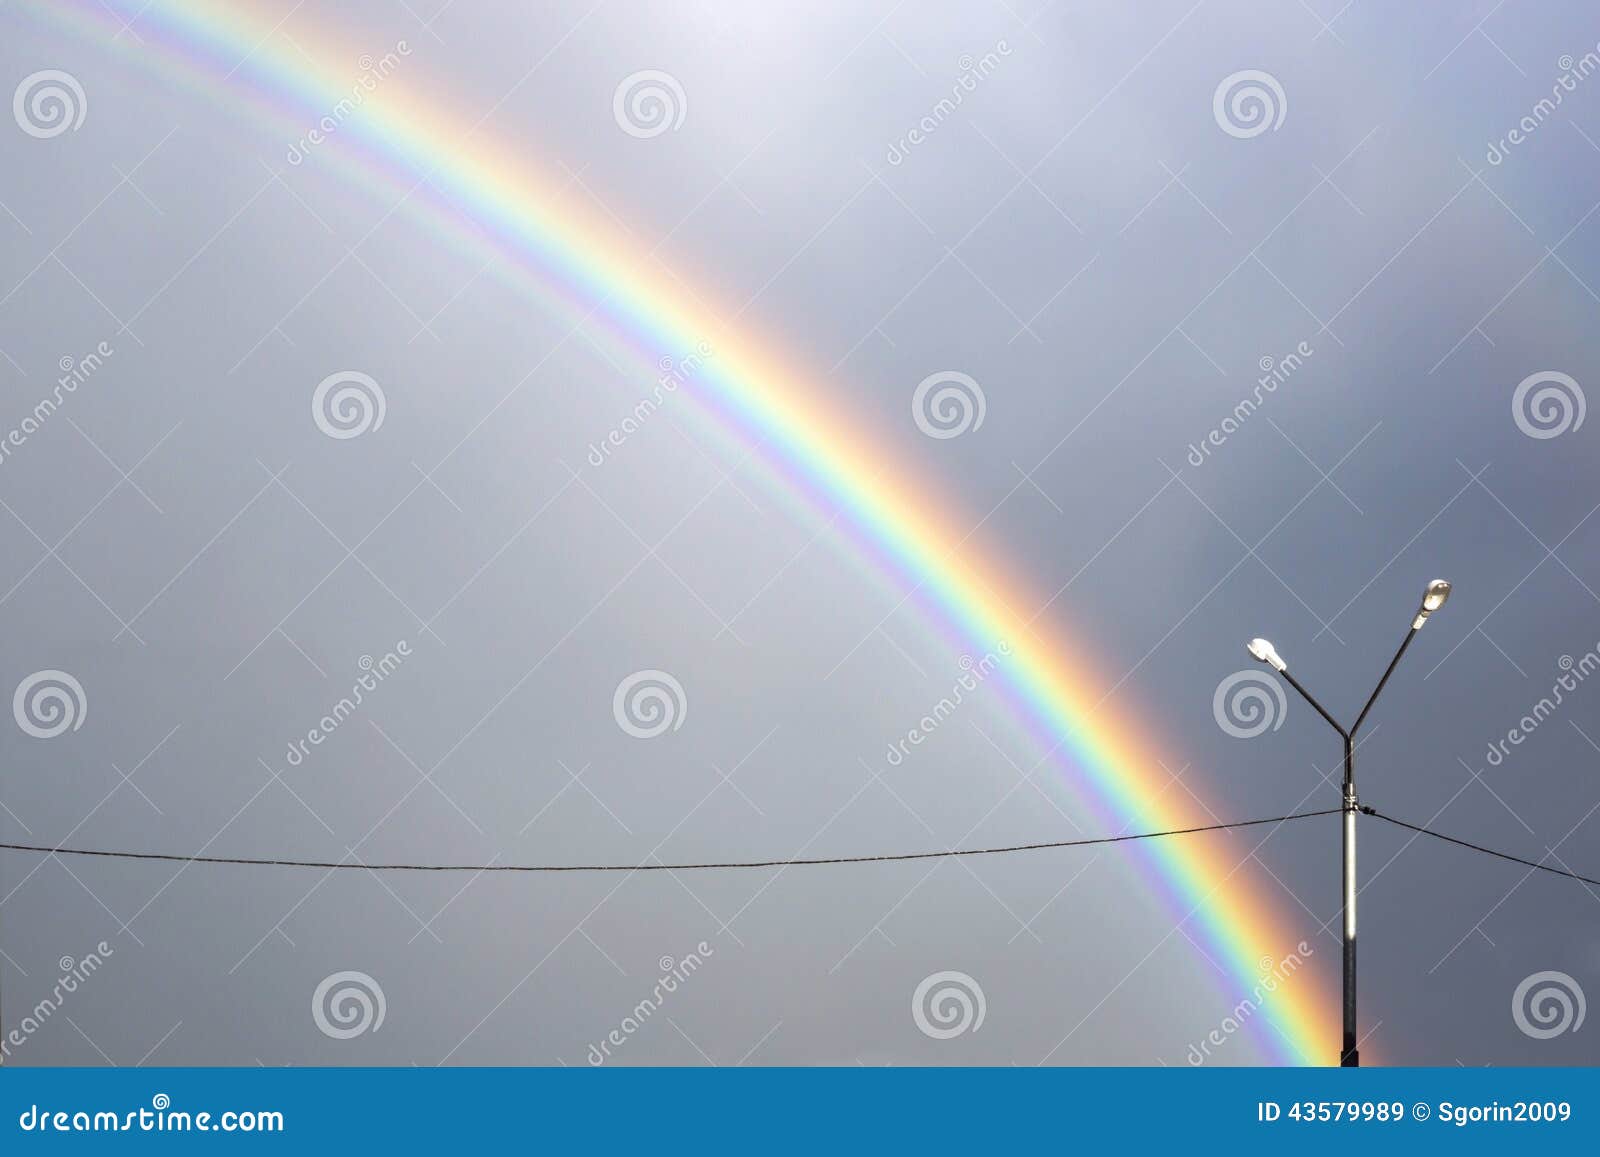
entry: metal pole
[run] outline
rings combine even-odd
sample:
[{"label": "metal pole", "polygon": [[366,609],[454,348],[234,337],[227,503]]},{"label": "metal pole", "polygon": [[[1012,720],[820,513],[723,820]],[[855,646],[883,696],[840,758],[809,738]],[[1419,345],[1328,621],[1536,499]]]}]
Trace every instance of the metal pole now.
[{"label": "metal pole", "polygon": [[1344,742],[1343,829],[1343,1038],[1341,1054],[1341,1067],[1359,1067],[1359,1051],[1357,1045],[1357,898],[1356,827],[1359,806],[1353,776],[1353,741],[1346,735]]},{"label": "metal pole", "polygon": [[[1278,672],[1339,734],[1343,742],[1342,835],[1343,996],[1342,1001],[1343,1025],[1340,1064],[1345,1067],[1359,1067],[1356,1024],[1356,816],[1359,807],[1353,779],[1353,731],[1347,732],[1338,722],[1286,668]],[[1391,673],[1399,657],[1388,668]],[[1387,671],[1378,689],[1388,677]]]},{"label": "metal pole", "polygon": [[1247,648],[1252,656],[1272,667],[1339,733],[1343,741],[1342,824],[1342,864],[1343,970],[1341,1067],[1359,1067],[1357,1023],[1357,900],[1356,823],[1360,808],[1353,775],[1354,738],[1410,644],[1431,613],[1443,606],[1451,591],[1450,583],[1437,579],[1429,584],[1417,613],[1407,633],[1355,721],[1348,731],[1320,704],[1290,672],[1267,639],[1254,639]]},{"label": "metal pole", "polygon": [[1357,906],[1356,828],[1359,805],[1353,774],[1353,747],[1356,734],[1426,618],[1425,614],[1420,614],[1411,626],[1350,730],[1344,734],[1343,835],[1343,1041],[1341,1053],[1341,1067],[1359,1067],[1359,1051],[1357,1047]]}]

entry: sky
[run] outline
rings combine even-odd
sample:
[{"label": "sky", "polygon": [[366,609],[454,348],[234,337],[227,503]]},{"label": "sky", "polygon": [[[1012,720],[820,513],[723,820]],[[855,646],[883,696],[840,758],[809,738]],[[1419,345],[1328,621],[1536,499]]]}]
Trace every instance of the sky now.
[{"label": "sky", "polygon": [[[1163,3],[542,4],[514,14],[452,0],[211,4],[238,38],[206,48],[176,4],[0,2],[0,78],[14,99],[0,133],[0,686],[14,706],[0,733],[0,843],[231,857],[474,865],[687,863],[918,852],[1094,838],[1147,829],[1107,805],[1072,738],[1113,717],[1138,740],[1137,772],[1165,809],[1197,826],[1339,807],[1339,736],[1243,650],[1261,634],[1340,721],[1353,722],[1434,577],[1454,582],[1364,725],[1355,763],[1362,802],[1396,818],[1584,876],[1600,875],[1600,418],[1585,419],[1600,337],[1600,21],[1581,4]],[[1143,842],[898,863],[626,874],[383,873],[0,853],[0,1032],[6,1064],[892,1064],[1237,1065],[1334,1058],[1340,987],[1338,816],[1171,838],[1206,848],[1208,905],[1270,912],[1241,971]],[[1600,1061],[1585,995],[1600,993],[1600,888],[1360,819],[1361,1054],[1369,1064],[1558,1065]],[[1001,577],[1034,646],[1082,676],[1071,735],[1020,712],[1005,640],[964,634],[839,497],[796,476],[782,433],[731,424],[711,385],[731,341],[775,352],[825,433],[941,518],[963,563]],[[498,158],[611,239],[632,277],[586,283],[536,244],[516,243],[454,174],[462,156]],[[614,320],[635,279],[717,330],[702,350]],[[427,155],[385,156],[379,129],[418,114],[450,126]],[[1309,1008],[1320,1054],[1301,1057],[1283,1000]]]}]

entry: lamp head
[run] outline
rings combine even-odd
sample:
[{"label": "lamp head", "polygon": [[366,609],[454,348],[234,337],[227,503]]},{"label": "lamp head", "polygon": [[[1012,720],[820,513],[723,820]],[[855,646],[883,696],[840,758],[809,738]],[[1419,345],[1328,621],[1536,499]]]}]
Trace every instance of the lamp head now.
[{"label": "lamp head", "polygon": [[1427,585],[1417,616],[1413,624],[1413,630],[1420,629],[1431,613],[1438,610],[1446,603],[1452,588],[1449,581],[1441,579],[1435,579]]},{"label": "lamp head", "polygon": [[1247,649],[1253,658],[1271,667],[1280,673],[1286,671],[1286,664],[1278,654],[1271,642],[1266,639],[1257,637],[1247,644]]}]

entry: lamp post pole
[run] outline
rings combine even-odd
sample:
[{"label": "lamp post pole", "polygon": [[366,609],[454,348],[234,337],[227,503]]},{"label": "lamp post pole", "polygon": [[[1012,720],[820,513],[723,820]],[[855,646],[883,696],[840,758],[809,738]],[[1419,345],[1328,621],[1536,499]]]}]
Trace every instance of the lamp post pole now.
[{"label": "lamp post pole", "polygon": [[1357,820],[1359,805],[1353,777],[1353,739],[1348,735],[1344,737],[1343,824],[1342,862],[1343,883],[1342,1002],[1342,1043],[1340,1061],[1342,1067],[1359,1067],[1359,1053],[1357,1041]]},{"label": "lamp post pole", "polygon": [[1347,731],[1287,669],[1286,664],[1269,641],[1257,637],[1247,647],[1252,656],[1270,667],[1295,689],[1342,738],[1342,1031],[1340,1058],[1341,1067],[1359,1067],[1357,1008],[1357,819],[1360,809],[1353,768],[1355,736],[1411,642],[1431,613],[1444,605],[1452,588],[1446,580],[1435,580],[1428,585],[1415,618],[1400,645],[1354,723]]}]

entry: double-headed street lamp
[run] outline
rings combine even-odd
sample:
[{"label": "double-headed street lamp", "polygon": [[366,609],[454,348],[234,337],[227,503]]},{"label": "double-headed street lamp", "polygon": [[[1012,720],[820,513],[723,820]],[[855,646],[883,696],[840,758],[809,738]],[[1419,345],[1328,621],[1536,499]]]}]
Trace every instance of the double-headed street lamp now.
[{"label": "double-headed street lamp", "polygon": [[1353,775],[1353,752],[1355,736],[1412,640],[1431,614],[1444,605],[1451,591],[1451,583],[1437,578],[1428,584],[1417,613],[1405,637],[1352,726],[1347,730],[1290,674],[1284,661],[1270,642],[1263,638],[1255,638],[1246,646],[1252,657],[1269,666],[1285,679],[1341,736],[1343,747],[1343,1031],[1340,1058],[1343,1067],[1359,1067],[1359,1052],[1357,1047],[1356,928],[1356,822],[1359,806]]}]

